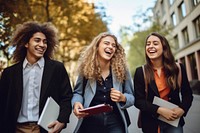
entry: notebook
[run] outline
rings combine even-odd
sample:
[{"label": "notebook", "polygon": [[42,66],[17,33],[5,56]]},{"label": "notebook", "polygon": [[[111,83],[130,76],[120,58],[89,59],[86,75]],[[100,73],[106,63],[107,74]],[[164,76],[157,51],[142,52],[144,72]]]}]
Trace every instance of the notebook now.
[{"label": "notebook", "polygon": [[46,102],[42,112],[39,119],[37,124],[39,125],[48,131],[52,130],[49,128],[48,127],[49,124],[57,120],[59,113],[60,108],[58,104],[56,103],[52,97],[49,97]]}]

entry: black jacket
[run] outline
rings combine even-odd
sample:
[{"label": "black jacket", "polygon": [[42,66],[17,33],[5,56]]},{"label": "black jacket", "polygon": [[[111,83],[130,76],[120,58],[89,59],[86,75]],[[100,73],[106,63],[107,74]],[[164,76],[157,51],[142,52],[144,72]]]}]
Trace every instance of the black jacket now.
[{"label": "black jacket", "polygon": [[[143,132],[148,133],[149,131],[152,133],[157,133],[158,127],[158,122],[157,117],[159,116],[157,113],[158,106],[153,104],[152,104],[154,96],[160,97],[159,94],[155,81],[151,81],[149,85],[148,83],[148,88],[147,97],[146,99],[145,86],[144,77],[142,67],[138,67],[136,70],[134,77],[135,100],[135,106],[139,109],[141,110],[141,116],[142,128]],[[185,117],[188,111],[191,106],[193,99],[192,91],[190,87],[186,73],[185,69],[182,64],[181,66],[182,78],[181,89],[182,101],[180,100],[179,93],[179,89],[171,90],[169,96],[169,102],[173,103],[177,105],[183,109],[185,111],[184,115]],[[180,121],[180,125],[183,126],[185,122],[184,121],[183,117],[181,117]]]},{"label": "black jacket", "polygon": [[[60,113],[57,120],[64,123],[68,123],[72,108],[71,106],[72,90],[67,72],[63,64],[57,61],[54,61],[49,59],[45,59],[45,64],[42,79],[40,96],[39,107],[39,115],[40,115],[47,99],[50,95],[60,106]],[[18,116],[21,108],[23,89],[23,62],[21,62],[16,64],[5,69],[3,72],[0,83],[0,108],[1,112],[0,113],[1,123],[0,132],[5,133],[14,133],[15,131]],[[46,131],[41,128],[41,133],[45,133]]]}]

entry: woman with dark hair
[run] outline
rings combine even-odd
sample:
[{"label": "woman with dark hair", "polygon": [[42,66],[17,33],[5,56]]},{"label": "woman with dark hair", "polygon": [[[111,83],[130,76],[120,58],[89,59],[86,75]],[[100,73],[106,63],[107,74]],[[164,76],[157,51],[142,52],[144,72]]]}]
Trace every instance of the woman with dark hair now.
[{"label": "woman with dark hair", "polygon": [[[183,116],[187,116],[186,115],[188,111],[191,106],[193,98],[192,93],[188,80],[184,66],[180,64],[181,70],[180,72],[173,55],[170,49],[169,43],[165,37],[157,33],[151,33],[146,39],[145,43],[145,47],[146,63],[144,66],[144,74],[142,67],[137,67],[134,77],[135,99],[135,106],[141,110],[141,114],[142,130],[145,133],[157,133],[161,132],[162,133],[183,133],[183,129],[184,121]],[[152,103],[155,96],[159,97],[165,100],[177,105],[178,107],[172,109],[161,107]],[[168,124],[157,119],[159,115],[170,121],[180,118],[179,123],[177,128]],[[182,82],[179,88],[178,81],[178,74],[181,73],[182,77]],[[179,91],[180,91],[182,100],[180,100]]]},{"label": "woman with dark hair", "polygon": [[52,23],[47,23],[41,24],[37,22],[26,22],[18,26],[12,38],[11,44],[16,46],[13,57],[13,60],[15,64],[11,66],[4,69],[0,83],[0,108],[1,112],[0,113],[1,117],[0,130],[3,133],[43,133],[47,132],[36,124],[41,114],[45,104],[47,98],[51,96],[60,106],[60,111],[57,120],[53,122],[48,125],[52,132],[60,132],[66,125],[69,121],[69,117],[71,113],[71,105],[72,91],[68,75],[63,63],[57,62],[59,61],[52,60],[53,51],[58,43],[57,30]]},{"label": "woman with dark hair", "polygon": [[[90,45],[89,44],[81,54],[79,61],[79,66],[78,68],[79,76],[75,86],[72,100],[73,110],[74,114],[79,118],[78,123],[74,132],[77,133],[127,133],[129,124],[130,124],[129,117],[127,113],[126,109],[134,104],[133,88],[132,79],[128,70],[126,63],[125,54],[124,50],[121,45],[117,42],[117,38],[113,35],[108,33],[101,33],[94,38]],[[101,104],[105,103],[113,106],[113,111],[106,113],[101,113],[93,116],[89,116],[85,113],[80,112],[79,109],[81,109]]]}]

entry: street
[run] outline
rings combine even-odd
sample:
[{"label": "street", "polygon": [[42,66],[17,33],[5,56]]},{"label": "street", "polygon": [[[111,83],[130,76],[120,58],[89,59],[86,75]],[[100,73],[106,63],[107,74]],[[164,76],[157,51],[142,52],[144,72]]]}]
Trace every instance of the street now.
[{"label": "street", "polygon": [[[199,133],[200,131],[200,125],[199,127],[200,119],[200,96],[198,95],[194,95],[194,99],[192,105],[192,106],[189,111],[185,119],[185,123],[186,123],[184,126],[184,133]],[[141,128],[140,130],[137,126],[137,122],[138,112],[140,111],[133,106],[128,109],[128,110],[131,120],[131,125],[129,127],[129,133],[142,133]],[[73,133],[73,131],[75,127],[77,122],[77,118],[72,114],[70,118],[70,122],[65,130],[62,131],[62,133]]]}]

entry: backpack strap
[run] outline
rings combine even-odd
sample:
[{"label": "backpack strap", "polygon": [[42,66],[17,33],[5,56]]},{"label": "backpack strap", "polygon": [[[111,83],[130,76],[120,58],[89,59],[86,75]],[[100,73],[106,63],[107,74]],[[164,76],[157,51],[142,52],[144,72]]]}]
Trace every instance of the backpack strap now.
[{"label": "backpack strap", "polygon": [[177,78],[179,88],[181,89],[182,77],[181,67],[179,63],[176,63],[177,66],[179,70],[178,76],[178,80]]},{"label": "backpack strap", "polygon": [[84,96],[86,84],[87,84],[87,80],[84,76],[83,79],[83,87],[82,92],[82,96]]},{"label": "backpack strap", "polygon": [[148,89],[146,77],[144,65],[142,65],[142,68],[144,77],[145,87],[145,92],[147,98],[147,89]]}]

